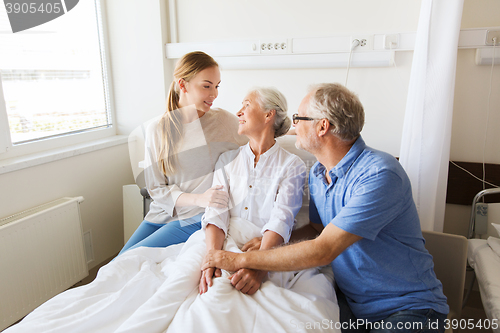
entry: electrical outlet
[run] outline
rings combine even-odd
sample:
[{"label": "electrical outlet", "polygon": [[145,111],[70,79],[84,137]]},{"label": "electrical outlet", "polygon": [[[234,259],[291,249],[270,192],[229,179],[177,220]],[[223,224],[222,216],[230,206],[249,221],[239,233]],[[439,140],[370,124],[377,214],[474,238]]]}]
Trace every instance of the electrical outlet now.
[{"label": "electrical outlet", "polygon": [[388,35],[384,35],[384,49],[389,49],[387,50],[393,49],[397,49],[399,46],[399,34],[390,34]]},{"label": "electrical outlet", "polygon": [[350,48],[352,45],[353,41],[357,39],[359,41],[359,45],[354,49],[359,50],[372,50],[373,48],[373,36],[371,35],[361,35],[359,36],[351,36],[351,41]]},{"label": "electrical outlet", "polygon": [[260,44],[260,53],[263,54],[283,54],[288,53],[288,43],[287,39],[271,39],[267,40],[261,40],[259,46]]},{"label": "electrical outlet", "polygon": [[[489,30],[487,31],[486,40],[486,44],[488,45],[500,45],[500,30]],[[496,38],[496,43],[494,44],[494,38]]]}]

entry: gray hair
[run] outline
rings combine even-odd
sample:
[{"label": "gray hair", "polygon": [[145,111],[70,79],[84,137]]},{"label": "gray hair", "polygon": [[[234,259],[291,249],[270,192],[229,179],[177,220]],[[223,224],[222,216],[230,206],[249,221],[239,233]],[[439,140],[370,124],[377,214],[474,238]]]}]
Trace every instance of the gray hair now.
[{"label": "gray hair", "polygon": [[282,93],[275,88],[271,87],[258,87],[252,89],[248,94],[254,93],[257,101],[260,107],[266,112],[273,110],[275,110],[274,127],[275,132],[274,137],[276,138],[282,136],[287,133],[291,126],[291,120],[287,114],[287,103],[286,99]]},{"label": "gray hair", "polygon": [[325,83],[312,87],[312,94],[309,103],[309,117],[326,118],[332,126],[331,132],[340,139],[344,141],[350,141],[355,139],[359,136],[364,124],[364,109],[357,95],[352,92],[342,85],[335,83]]}]

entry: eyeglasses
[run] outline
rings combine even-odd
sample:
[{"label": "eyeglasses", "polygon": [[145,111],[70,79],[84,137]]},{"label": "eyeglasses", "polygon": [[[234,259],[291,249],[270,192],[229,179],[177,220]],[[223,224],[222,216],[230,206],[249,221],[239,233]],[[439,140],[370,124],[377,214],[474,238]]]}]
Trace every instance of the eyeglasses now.
[{"label": "eyeglasses", "polygon": [[318,120],[325,119],[323,118],[318,118],[304,117],[298,116],[298,113],[294,114],[293,114],[292,118],[293,122],[294,125],[298,123],[301,120],[307,121]]}]

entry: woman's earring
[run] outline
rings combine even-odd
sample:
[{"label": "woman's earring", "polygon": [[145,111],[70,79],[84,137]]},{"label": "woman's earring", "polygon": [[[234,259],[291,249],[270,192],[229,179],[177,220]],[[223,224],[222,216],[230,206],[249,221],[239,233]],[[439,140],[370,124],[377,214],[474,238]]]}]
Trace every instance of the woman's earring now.
[{"label": "woman's earring", "polygon": [[185,81],[182,79],[180,79],[178,83],[179,85],[180,90],[184,93],[188,92],[187,91],[185,87],[185,83],[184,85]]}]

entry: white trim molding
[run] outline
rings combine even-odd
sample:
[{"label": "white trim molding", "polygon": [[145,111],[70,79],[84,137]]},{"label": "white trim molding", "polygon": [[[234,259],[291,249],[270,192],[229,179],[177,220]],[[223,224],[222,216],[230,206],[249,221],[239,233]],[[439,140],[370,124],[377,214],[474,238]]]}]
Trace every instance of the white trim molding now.
[{"label": "white trim molding", "polygon": [[[272,69],[295,68],[316,68],[347,67],[353,40],[364,41],[352,50],[351,67],[376,67],[393,66],[394,51],[413,51],[415,44],[416,32],[403,32],[401,33],[384,33],[380,34],[366,33],[355,33],[348,35],[344,35],[324,37],[296,38],[283,37],[271,38],[271,37],[242,40],[206,42],[194,43],[169,43],[165,45],[167,59],[177,59],[191,51],[203,51],[214,57],[223,69]],[[458,49],[493,49],[492,44],[488,42],[488,37],[492,31],[500,31],[500,27],[491,27],[489,28],[465,29],[460,31]]]},{"label": "white trim molding", "polygon": [[37,153],[0,160],[0,175],[11,172],[23,169],[72,157],[99,150],[108,148],[119,145],[128,143],[128,136],[122,135],[117,135],[111,137],[70,146],[50,150]]}]

